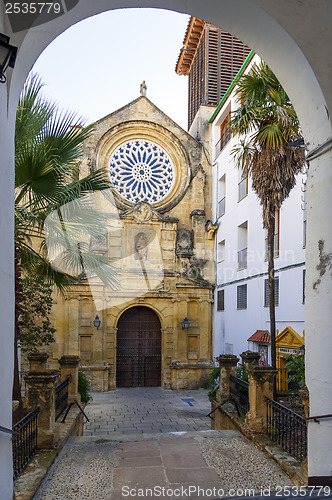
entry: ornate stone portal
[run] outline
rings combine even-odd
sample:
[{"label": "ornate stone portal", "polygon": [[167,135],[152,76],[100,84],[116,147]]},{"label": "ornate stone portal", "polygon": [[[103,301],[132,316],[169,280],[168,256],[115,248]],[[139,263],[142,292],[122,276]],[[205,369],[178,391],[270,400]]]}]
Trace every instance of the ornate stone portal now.
[{"label": "ornate stone portal", "polygon": [[[117,363],[129,373],[117,379],[131,385],[160,385],[166,388],[195,388],[201,386],[212,366],[212,313],[214,269],[213,256],[213,226],[211,222],[211,168],[206,159],[201,145],[146,99],[144,87],[140,98],[96,123],[94,133],[86,142],[82,173],[88,173],[90,169],[103,168],[109,177],[112,188],[98,198],[98,208],[113,215],[105,226],[105,237],[91,239],[91,252],[111,258],[117,281],[115,288],[108,287],[95,275],[71,291],[68,298],[57,297],[54,313],[57,341],[51,348],[51,357],[55,361],[65,355],[78,355],[86,371],[91,375],[93,390],[107,390],[116,388]],[[102,321],[98,329],[92,325],[96,313]],[[191,321],[188,329],[182,329],[182,321],[186,317]],[[139,373],[131,375],[134,366],[139,366]],[[117,337],[121,325],[121,344]]]}]

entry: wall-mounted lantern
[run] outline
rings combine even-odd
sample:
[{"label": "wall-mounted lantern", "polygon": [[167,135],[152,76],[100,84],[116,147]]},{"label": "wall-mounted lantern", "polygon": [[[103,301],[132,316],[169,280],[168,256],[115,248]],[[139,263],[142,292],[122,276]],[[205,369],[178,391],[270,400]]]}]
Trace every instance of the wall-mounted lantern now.
[{"label": "wall-mounted lantern", "polygon": [[182,322],[182,329],[188,329],[190,325],[190,323],[187,317],[186,316]]},{"label": "wall-mounted lantern", "polygon": [[10,45],[9,42],[10,38],[5,35],[0,33],[0,82],[5,84],[6,80],[5,73],[8,67],[14,68],[16,57],[17,51],[17,47]]},{"label": "wall-mounted lantern", "polygon": [[97,330],[98,330],[101,324],[101,320],[100,320],[98,315],[96,315],[95,320],[94,318],[93,323]]}]

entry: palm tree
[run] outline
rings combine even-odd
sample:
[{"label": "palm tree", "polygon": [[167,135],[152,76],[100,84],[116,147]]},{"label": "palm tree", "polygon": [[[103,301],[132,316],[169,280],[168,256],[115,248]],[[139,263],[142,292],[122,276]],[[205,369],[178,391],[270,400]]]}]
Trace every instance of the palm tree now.
[{"label": "palm tree", "polygon": [[233,148],[232,152],[238,166],[242,168],[244,175],[249,174],[252,180],[252,186],[258,197],[262,206],[263,216],[263,227],[267,229],[268,239],[269,312],[270,316],[272,367],[276,369],[276,343],[274,284],[274,249],[275,217],[283,202],[289,195],[296,182],[296,176],[305,165],[304,150],[290,146],[296,140],[302,137],[298,119],[295,111],[285,91],[274,74],[265,63],[261,62],[258,66],[254,66],[250,74],[242,75],[237,82],[236,93],[240,106],[233,114],[230,124],[230,129],[233,135],[241,136],[239,144]]},{"label": "palm tree", "polygon": [[[80,179],[80,164],[83,152],[82,145],[92,132],[92,126],[83,128],[83,123],[72,114],[68,113],[61,114],[55,105],[43,98],[41,92],[42,84],[38,76],[31,76],[27,81],[20,97],[16,119],[15,146],[15,299],[15,368],[13,398],[21,400],[18,371],[17,348],[19,337],[20,304],[22,299],[21,273],[31,274],[53,284],[62,292],[82,278],[87,271],[94,272],[108,285],[112,287],[116,284],[111,263],[106,257],[89,253],[89,239],[91,235],[97,238],[104,233],[107,216],[95,210],[87,200],[92,192],[109,189],[110,185],[103,171],[98,170]],[[55,267],[49,256],[52,245],[60,250],[65,266]],[[44,228],[46,221],[53,221],[51,228],[55,234],[46,241]],[[85,243],[74,237],[84,234]],[[71,208],[74,202],[76,209]]]}]

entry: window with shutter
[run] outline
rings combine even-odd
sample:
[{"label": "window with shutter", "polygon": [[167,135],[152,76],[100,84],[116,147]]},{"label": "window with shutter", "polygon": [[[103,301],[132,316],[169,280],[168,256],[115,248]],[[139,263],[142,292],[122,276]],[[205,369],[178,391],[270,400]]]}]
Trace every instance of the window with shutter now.
[{"label": "window with shutter", "polygon": [[[275,302],[275,306],[279,306],[279,277],[275,277],[274,280],[274,288]],[[265,307],[269,307],[269,280],[267,279],[265,279],[264,288],[265,288],[264,293],[264,305]]]},{"label": "window with shutter", "polygon": [[247,285],[245,284],[246,285],[241,285],[237,287],[237,309],[246,309],[247,307]]},{"label": "window with shutter", "polygon": [[224,311],[224,289],[220,290],[218,290],[217,295],[217,310],[220,311]]}]

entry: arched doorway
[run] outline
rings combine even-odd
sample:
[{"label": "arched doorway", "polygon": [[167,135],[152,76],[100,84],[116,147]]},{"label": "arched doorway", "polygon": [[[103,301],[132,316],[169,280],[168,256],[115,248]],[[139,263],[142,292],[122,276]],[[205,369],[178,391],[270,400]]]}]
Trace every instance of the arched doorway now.
[{"label": "arched doorway", "polygon": [[117,387],[161,386],[161,327],[159,319],[157,315],[152,309],[142,306],[135,306],[125,311],[120,318],[118,322],[116,366],[116,383]]}]

